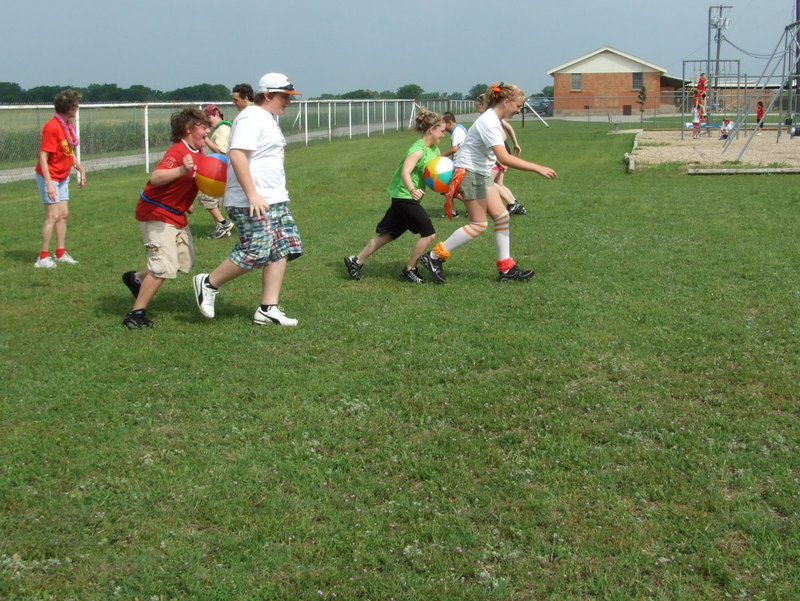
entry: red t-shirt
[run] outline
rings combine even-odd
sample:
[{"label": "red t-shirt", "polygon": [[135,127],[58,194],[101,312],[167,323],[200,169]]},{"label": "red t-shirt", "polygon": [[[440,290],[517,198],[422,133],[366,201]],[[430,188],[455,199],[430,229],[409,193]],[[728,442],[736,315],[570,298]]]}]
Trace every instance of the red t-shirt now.
[{"label": "red t-shirt", "polygon": [[[64,128],[55,116],[54,117],[43,126],[40,150],[49,153],[47,161],[51,179],[55,182],[60,182],[67,178],[74,164],[74,149],[67,140]],[[44,176],[41,167],[40,161],[37,161],[35,169],[39,175]]]},{"label": "red t-shirt", "polygon": [[[158,205],[144,201],[140,197],[136,209],[136,219],[140,221],[160,221],[174,225],[181,228],[186,226],[188,222],[184,213],[191,207],[197,194],[197,188],[193,171],[167,184],[156,186],[148,181],[142,196],[178,211],[178,215]],[[171,145],[155,169],[171,169],[183,165],[183,159],[188,154],[192,155],[196,164],[203,150],[192,150],[185,141],[181,141]]]}]

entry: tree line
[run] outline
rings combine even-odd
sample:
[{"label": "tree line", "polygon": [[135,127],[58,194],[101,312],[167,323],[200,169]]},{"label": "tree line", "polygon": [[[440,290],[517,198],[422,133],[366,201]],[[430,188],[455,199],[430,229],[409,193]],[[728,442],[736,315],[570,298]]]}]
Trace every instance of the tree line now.
[{"label": "tree line", "polygon": [[209,84],[205,83],[165,92],[140,85],[134,85],[127,88],[121,88],[116,84],[91,84],[85,87],[65,85],[54,85],[38,86],[24,90],[19,84],[10,82],[0,82],[0,104],[50,104],[58,92],[69,87],[81,94],[82,102],[93,103],[132,102],[176,102],[228,98],[231,93],[230,87],[220,84]]},{"label": "tree line", "polygon": [[[57,92],[70,87],[81,94],[82,102],[91,103],[142,102],[192,102],[210,100],[221,100],[230,96],[232,90],[226,85],[205,83],[164,92],[141,85],[133,85],[127,88],[121,88],[116,84],[91,84],[85,87],[64,85],[37,86],[26,90],[16,83],[8,82],[0,82],[0,104],[50,104]],[[394,91],[387,90],[382,92],[366,89],[353,90],[340,94],[322,94],[318,99],[387,99],[398,98],[422,100],[431,99],[449,99],[454,100],[473,99],[487,90],[487,83],[477,83],[465,93],[455,92],[445,93],[436,91],[427,92],[418,84],[407,84]]]}]

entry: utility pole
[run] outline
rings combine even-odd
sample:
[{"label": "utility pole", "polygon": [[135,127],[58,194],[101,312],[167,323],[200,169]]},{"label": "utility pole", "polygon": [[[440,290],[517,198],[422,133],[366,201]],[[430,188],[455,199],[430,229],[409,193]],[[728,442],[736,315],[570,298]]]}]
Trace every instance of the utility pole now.
[{"label": "utility pole", "polygon": [[[719,5],[709,7],[708,26],[707,65],[707,73],[709,83],[713,74],[713,84],[707,97],[708,106],[712,108],[717,97],[718,93],[717,89],[718,85],[720,52],[722,34],[722,30],[728,28],[730,20],[724,16],[724,11],[734,7],[730,6]],[[711,58],[711,28],[715,29],[714,41],[716,42],[716,58],[712,69]],[[800,0],[796,0],[796,1],[800,7]],[[710,135],[710,123],[708,123],[709,129]]]},{"label": "utility pole", "polygon": [[[797,30],[794,48],[795,56],[796,60],[794,68],[795,86],[795,111],[797,111],[800,104],[800,29]],[[800,22],[800,0],[796,0],[795,15],[795,23]],[[793,118],[794,118],[794,115],[789,115]]]}]

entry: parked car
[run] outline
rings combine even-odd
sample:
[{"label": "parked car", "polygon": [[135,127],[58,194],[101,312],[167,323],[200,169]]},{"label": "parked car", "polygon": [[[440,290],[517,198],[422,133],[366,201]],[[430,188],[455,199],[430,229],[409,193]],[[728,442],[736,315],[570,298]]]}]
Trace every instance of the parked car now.
[{"label": "parked car", "polygon": [[553,104],[551,99],[546,97],[532,96],[527,98],[520,112],[527,113],[532,109],[541,115],[552,115],[552,110]]}]

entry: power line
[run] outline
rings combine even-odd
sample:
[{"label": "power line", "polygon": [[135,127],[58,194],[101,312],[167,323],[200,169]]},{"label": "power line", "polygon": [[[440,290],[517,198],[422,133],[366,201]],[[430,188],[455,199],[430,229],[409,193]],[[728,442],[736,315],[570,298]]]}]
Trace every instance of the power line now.
[{"label": "power line", "polygon": [[772,55],[763,55],[749,52],[741,48],[732,42],[725,36],[721,34],[722,41],[726,42],[732,46],[732,47],[746,55],[756,59],[761,59],[766,60],[772,57]]}]

